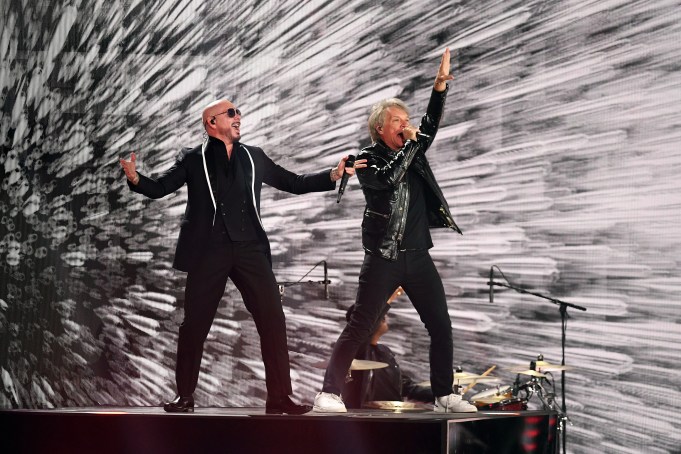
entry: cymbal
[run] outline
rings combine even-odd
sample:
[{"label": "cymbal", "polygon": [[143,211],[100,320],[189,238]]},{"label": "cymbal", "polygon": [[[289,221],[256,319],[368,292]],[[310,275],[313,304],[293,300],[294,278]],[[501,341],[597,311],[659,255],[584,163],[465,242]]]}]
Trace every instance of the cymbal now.
[{"label": "cymbal", "polygon": [[501,382],[500,378],[496,377],[486,376],[481,376],[478,375],[469,377],[454,379],[454,383],[459,385],[463,384],[478,383],[492,383]]},{"label": "cymbal", "polygon": [[[559,365],[553,364],[543,361],[535,361],[535,368],[537,371],[544,372],[560,371],[567,370],[571,370],[572,368],[571,366],[563,365]],[[515,372],[522,370],[528,370],[527,366],[517,365],[519,366],[513,366],[509,368],[510,371]]]},{"label": "cymbal", "polygon": [[350,370],[366,370],[379,369],[383,368],[388,367],[388,363],[366,360],[353,359]]},{"label": "cymbal", "polygon": [[456,384],[463,384],[476,382],[481,383],[491,383],[500,381],[500,379],[496,377],[489,375],[480,375],[472,374],[465,372],[456,372],[453,377]]},{"label": "cymbal", "polygon": [[[492,376],[486,375],[487,376],[471,374],[464,372],[454,373],[454,384],[459,385],[473,383],[492,383],[501,382],[500,378]],[[428,381],[418,383],[419,386],[430,386],[432,382]]]},{"label": "cymbal", "polygon": [[[350,367],[350,370],[366,370],[379,369],[383,368],[388,367],[388,363],[374,361],[354,359]],[[326,369],[328,366],[328,360],[317,362],[312,364],[312,367],[320,369]]]},{"label": "cymbal", "polygon": [[428,411],[432,410],[432,404],[428,405],[423,403],[410,402],[398,401],[368,401],[363,404],[363,407],[366,408],[386,410],[390,410],[398,412],[409,411]]},{"label": "cymbal", "polygon": [[529,370],[514,370],[515,373],[523,375],[528,375],[528,376],[544,378],[546,377],[546,375],[542,373],[535,370],[527,369]]},{"label": "cymbal", "polygon": [[569,370],[573,367],[566,365],[562,365],[552,364],[545,361],[536,361],[535,364],[537,370],[544,371],[556,371]]}]

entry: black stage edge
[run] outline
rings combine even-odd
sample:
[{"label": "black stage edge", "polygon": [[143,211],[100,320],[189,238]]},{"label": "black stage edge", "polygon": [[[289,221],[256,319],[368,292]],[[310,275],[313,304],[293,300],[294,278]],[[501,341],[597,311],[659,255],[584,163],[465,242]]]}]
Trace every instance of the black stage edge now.
[{"label": "black stage edge", "polygon": [[397,413],[385,410],[360,410],[341,415],[311,414],[299,416],[266,415],[263,408],[197,408],[195,414],[167,414],[159,408],[134,407],[112,408],[97,407],[93,408],[67,408],[44,410],[0,410],[0,451],[8,453],[263,453],[317,453],[344,454],[411,453],[504,454],[527,453],[556,453],[557,416],[553,411],[502,411],[447,415],[425,411]]}]

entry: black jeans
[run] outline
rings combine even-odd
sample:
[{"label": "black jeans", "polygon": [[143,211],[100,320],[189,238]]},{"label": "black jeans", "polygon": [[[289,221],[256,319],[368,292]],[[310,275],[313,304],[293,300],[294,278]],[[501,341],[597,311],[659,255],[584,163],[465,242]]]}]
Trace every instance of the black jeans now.
[{"label": "black jeans", "polygon": [[204,344],[225,289],[227,279],[231,278],[243,298],[246,307],[253,317],[260,338],[262,355],[265,369],[268,398],[279,398],[292,394],[285,318],[276,281],[266,254],[266,247],[260,242],[227,242],[211,244],[198,268],[188,273],[185,291],[184,318],[179,330],[176,371],[176,382],[179,395],[185,397],[192,395],[197,385]]},{"label": "black jeans", "polygon": [[349,368],[360,346],[368,341],[379,317],[385,312],[387,300],[397,287],[401,285],[419,314],[430,336],[430,348],[429,352],[431,385],[435,396],[443,396],[452,393],[453,375],[453,347],[451,321],[449,317],[445,294],[441,279],[427,250],[401,251],[396,261],[392,262],[374,255],[366,253],[359,277],[359,287],[356,299],[356,306],[349,321],[335,345],[324,378],[323,391],[340,395]]}]

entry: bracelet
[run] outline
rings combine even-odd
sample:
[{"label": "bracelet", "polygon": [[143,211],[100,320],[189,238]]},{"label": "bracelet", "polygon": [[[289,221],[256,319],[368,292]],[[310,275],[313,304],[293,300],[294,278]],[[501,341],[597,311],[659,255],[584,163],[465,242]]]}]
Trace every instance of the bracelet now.
[{"label": "bracelet", "polygon": [[331,171],[331,177],[332,181],[336,181],[339,179],[338,174],[337,168],[333,168]]}]

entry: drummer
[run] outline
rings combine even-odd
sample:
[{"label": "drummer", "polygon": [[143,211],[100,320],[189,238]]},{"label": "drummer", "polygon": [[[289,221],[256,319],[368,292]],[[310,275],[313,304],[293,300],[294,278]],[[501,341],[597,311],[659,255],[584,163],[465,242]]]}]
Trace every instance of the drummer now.
[{"label": "drummer", "polygon": [[[352,370],[351,375],[352,380],[345,384],[342,394],[343,400],[347,408],[363,408],[368,402],[379,401],[400,401],[407,400],[432,404],[434,397],[431,387],[417,384],[406,374],[401,370],[391,349],[385,345],[379,343],[380,338],[389,330],[387,310],[391,307],[387,303],[384,315],[379,319],[369,343],[357,351],[356,359],[375,361],[389,364],[384,368],[369,370]],[[347,310],[346,317],[348,321],[354,309],[354,305]],[[398,288],[396,295],[402,289]]]}]

